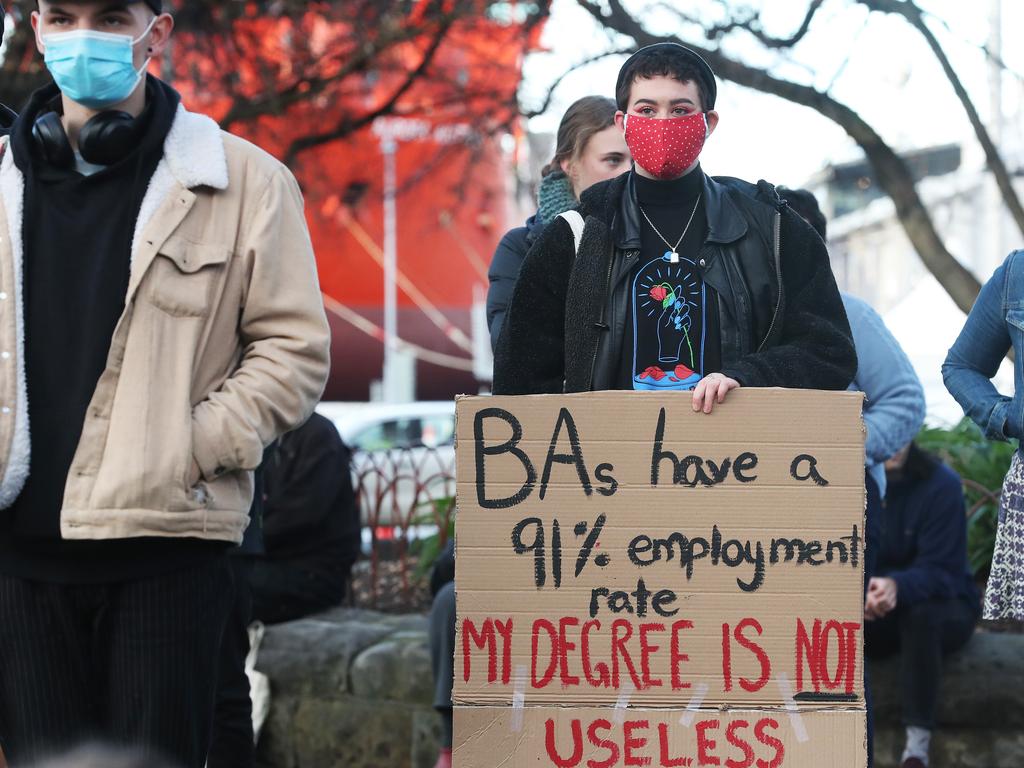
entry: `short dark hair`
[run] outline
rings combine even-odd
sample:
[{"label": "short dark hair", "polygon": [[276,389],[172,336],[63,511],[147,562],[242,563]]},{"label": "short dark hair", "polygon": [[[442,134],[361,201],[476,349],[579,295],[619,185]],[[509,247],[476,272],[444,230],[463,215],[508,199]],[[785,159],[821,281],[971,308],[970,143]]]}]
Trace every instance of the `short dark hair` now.
[{"label": "short dark hair", "polygon": [[827,241],[827,221],[813,193],[806,189],[791,189],[779,186],[777,190],[778,194],[787,202],[789,206],[815,230],[823,241]]},{"label": "short dark hair", "polygon": [[643,48],[629,57],[620,70],[617,81],[615,97],[618,109],[624,112],[628,110],[632,86],[639,79],[648,79],[660,76],[669,77],[680,82],[694,82],[700,95],[702,111],[714,109],[717,88],[711,68],[697,53],[681,45],[669,43],[662,43]]}]

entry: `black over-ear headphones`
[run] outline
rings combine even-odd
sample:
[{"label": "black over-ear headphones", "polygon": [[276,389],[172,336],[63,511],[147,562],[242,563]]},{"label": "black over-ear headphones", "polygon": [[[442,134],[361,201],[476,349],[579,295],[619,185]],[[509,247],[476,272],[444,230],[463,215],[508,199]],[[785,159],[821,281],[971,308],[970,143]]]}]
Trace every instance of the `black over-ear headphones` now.
[{"label": "black over-ear headphones", "polygon": [[[87,162],[98,165],[111,165],[123,158],[137,145],[141,129],[138,121],[129,113],[121,111],[106,111],[95,115],[81,128],[78,138],[78,147],[81,157]],[[72,168],[75,161],[74,151],[65,131],[60,116],[54,111],[47,111],[34,121],[32,134],[48,163],[59,168]]]}]

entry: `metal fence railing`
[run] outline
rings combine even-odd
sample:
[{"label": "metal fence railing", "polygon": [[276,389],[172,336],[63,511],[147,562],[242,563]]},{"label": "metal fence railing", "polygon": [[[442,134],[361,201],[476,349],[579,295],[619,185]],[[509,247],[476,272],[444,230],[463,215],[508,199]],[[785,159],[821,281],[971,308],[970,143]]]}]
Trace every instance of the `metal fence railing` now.
[{"label": "metal fence railing", "polygon": [[365,452],[354,451],[351,465],[354,489],[364,525],[369,533],[369,607],[376,607],[380,601],[381,564],[387,562],[398,569],[400,589],[407,594],[414,587],[412,575],[416,566],[413,555],[414,542],[436,538],[428,549],[431,553],[443,548],[447,541],[455,507],[455,455],[452,446],[416,447]]}]

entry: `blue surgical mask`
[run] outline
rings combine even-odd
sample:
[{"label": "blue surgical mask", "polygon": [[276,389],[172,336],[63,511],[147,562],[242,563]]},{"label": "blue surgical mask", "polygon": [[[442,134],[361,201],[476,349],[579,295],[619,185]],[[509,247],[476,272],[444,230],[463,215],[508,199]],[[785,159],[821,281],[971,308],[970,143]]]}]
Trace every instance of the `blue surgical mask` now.
[{"label": "blue surgical mask", "polygon": [[60,90],[67,98],[90,109],[104,109],[125,101],[134,91],[144,74],[149,60],[137,71],[134,66],[133,55],[134,46],[148,35],[155,22],[155,17],[143,34],[134,39],[126,35],[85,30],[49,34],[41,37],[45,50],[45,63]]}]

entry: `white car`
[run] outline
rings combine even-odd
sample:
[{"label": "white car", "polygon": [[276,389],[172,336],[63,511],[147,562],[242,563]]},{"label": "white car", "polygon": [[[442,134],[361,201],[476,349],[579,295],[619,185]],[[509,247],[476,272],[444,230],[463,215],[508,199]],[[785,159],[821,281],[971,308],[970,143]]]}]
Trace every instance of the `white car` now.
[{"label": "white car", "polygon": [[455,401],[424,401],[400,404],[323,402],[316,410],[332,421],[353,453],[352,462],[353,483],[359,502],[364,524],[373,528],[396,526],[407,529],[421,523],[430,525],[432,502],[455,496],[455,453],[454,449]]}]

